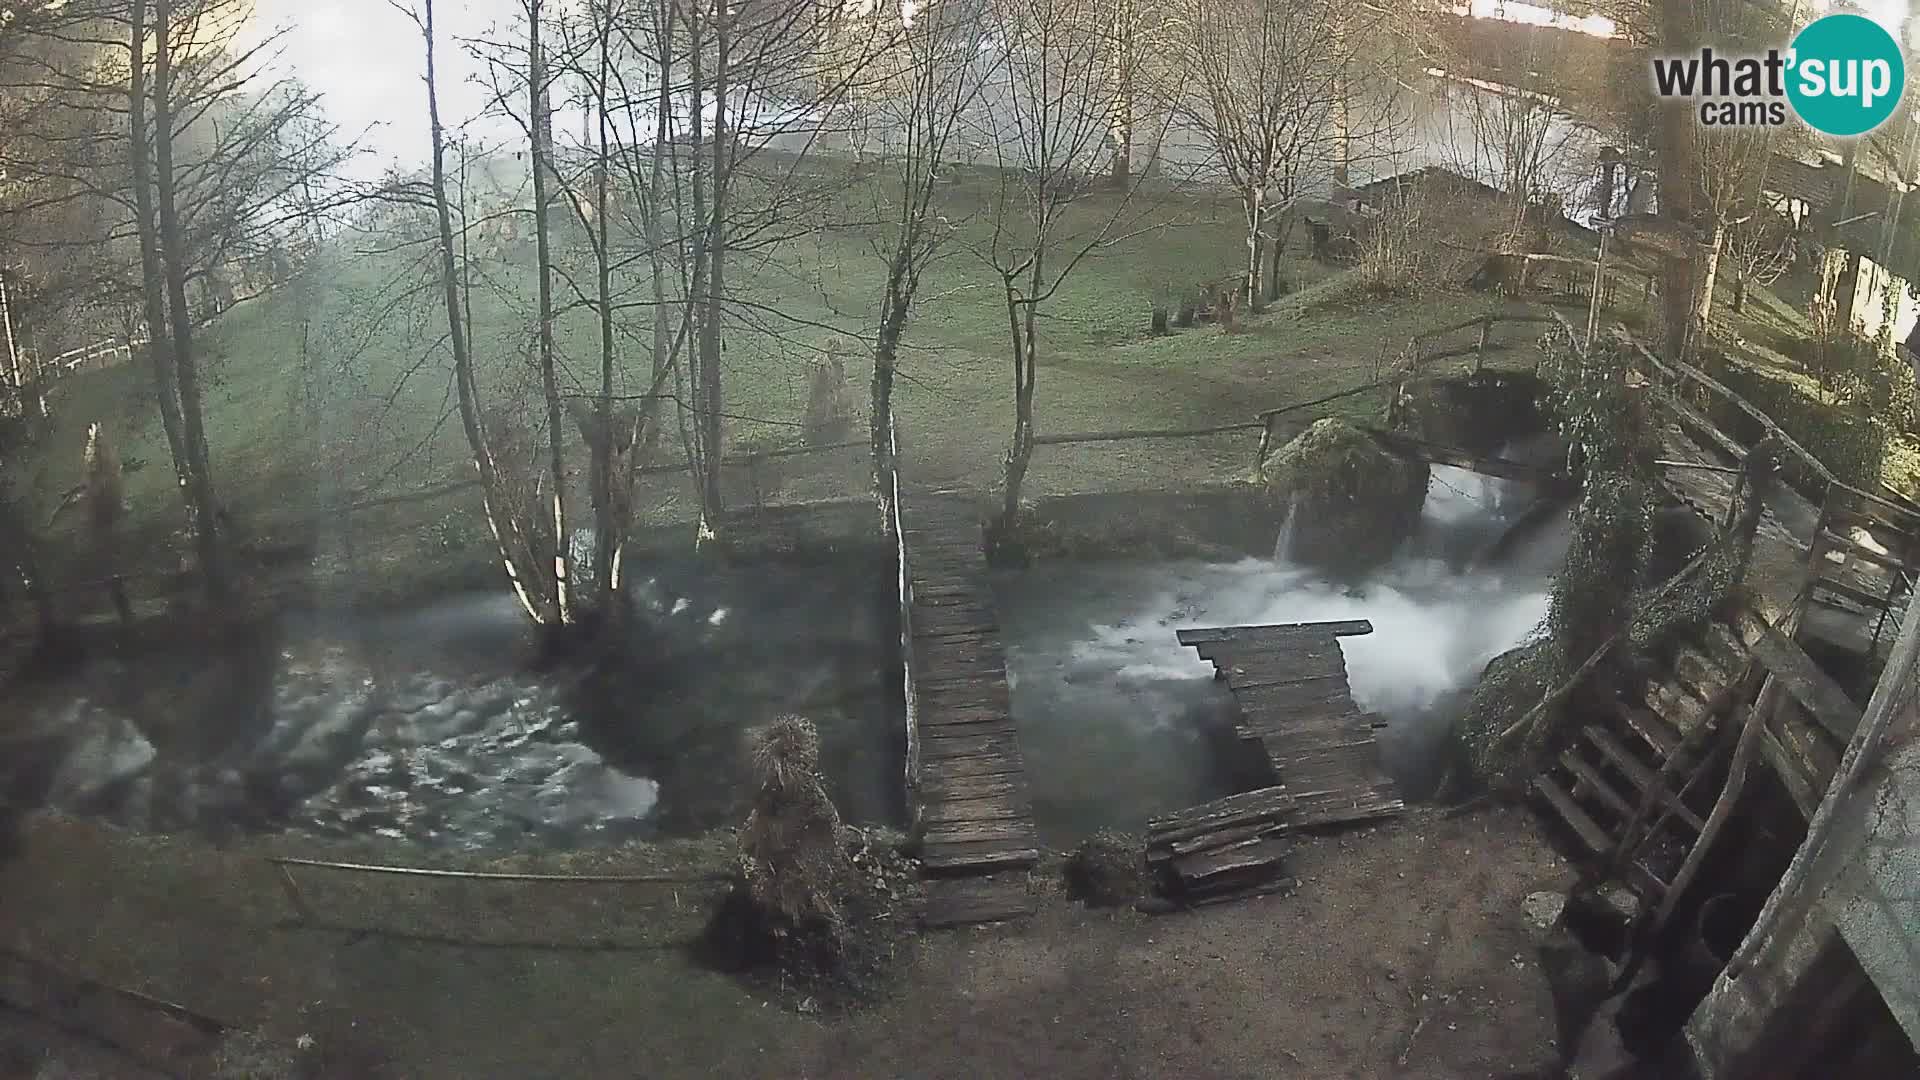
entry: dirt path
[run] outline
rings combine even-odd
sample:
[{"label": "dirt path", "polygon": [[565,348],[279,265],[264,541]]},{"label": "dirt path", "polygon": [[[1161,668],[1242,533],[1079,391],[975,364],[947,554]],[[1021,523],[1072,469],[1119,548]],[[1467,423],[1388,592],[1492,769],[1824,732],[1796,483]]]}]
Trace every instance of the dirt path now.
[{"label": "dirt path", "polygon": [[71,824],[37,826],[24,856],[0,871],[0,930],[65,965],[250,1026],[288,1047],[305,1034],[339,1077],[1120,1077],[1499,1078],[1547,1063],[1554,1037],[1552,1005],[1520,904],[1527,892],[1564,885],[1567,872],[1520,811],[1493,809],[1449,819],[1427,814],[1373,831],[1303,843],[1295,857],[1298,893],[1163,917],[1089,911],[1052,899],[1030,925],[919,937],[900,958],[899,980],[883,1003],[831,1017],[797,1011],[692,965],[677,946],[700,922],[697,894],[656,887],[648,897],[604,891],[487,892],[382,881],[377,898],[356,882],[315,882],[306,892],[329,919],[382,929],[378,934],[294,927],[257,853],[118,836]]}]

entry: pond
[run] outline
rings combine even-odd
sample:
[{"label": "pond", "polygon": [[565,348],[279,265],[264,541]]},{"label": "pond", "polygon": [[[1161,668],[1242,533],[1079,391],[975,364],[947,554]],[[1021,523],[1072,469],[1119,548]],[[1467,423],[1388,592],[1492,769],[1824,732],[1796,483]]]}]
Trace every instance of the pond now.
[{"label": "pond", "polygon": [[576,847],[635,837],[691,834],[743,821],[751,788],[744,752],[745,732],[783,712],[808,716],[821,728],[823,765],[837,803],[851,822],[898,823],[904,816],[892,605],[864,560],[826,566],[711,567],[692,563],[643,567],[629,592],[639,630],[594,664],[536,666],[530,634],[511,597],[500,593],[452,597],[410,610],[377,614],[311,612],[285,616],[255,640],[211,654],[165,651],[90,660],[55,677],[9,689],[12,740],[27,732],[26,750],[9,754],[0,778],[16,805],[43,805],[141,830],[220,834],[240,830],[284,830],[461,848]]},{"label": "pond", "polygon": [[1494,566],[1475,560],[1536,497],[1528,485],[1436,466],[1419,528],[1394,561],[1358,584],[1338,585],[1305,568],[1274,560],[1047,563],[996,578],[1015,712],[1043,841],[1065,847],[1103,826],[1138,829],[1148,817],[1231,793],[1247,785],[1248,765],[1232,737],[1233,708],[1229,694],[1195,652],[1178,644],[1174,631],[1183,628],[1366,618],[1374,624],[1373,634],[1341,639],[1356,703],[1390,722],[1379,737],[1383,764],[1409,798],[1429,797],[1435,785],[1441,740],[1488,660],[1527,639],[1546,615],[1550,579],[1564,553],[1567,531],[1558,518],[1515,546]]}]

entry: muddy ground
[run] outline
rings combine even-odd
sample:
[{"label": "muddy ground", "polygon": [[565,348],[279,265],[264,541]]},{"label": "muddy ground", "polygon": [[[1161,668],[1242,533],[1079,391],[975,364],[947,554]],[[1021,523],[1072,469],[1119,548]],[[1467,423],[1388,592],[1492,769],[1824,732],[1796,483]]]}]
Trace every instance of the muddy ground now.
[{"label": "muddy ground", "polygon": [[[1450,817],[1429,810],[1377,829],[1303,841],[1294,858],[1298,892],[1169,916],[1086,911],[1039,880],[1048,897],[1028,925],[917,936],[900,951],[893,980],[876,1003],[843,1012],[698,968],[683,946],[699,928],[708,885],[564,886],[429,881],[303,871],[301,893],[326,929],[300,925],[263,854],[272,850],[352,859],[381,853],[279,841],[221,849],[46,820],[34,823],[22,854],[0,870],[0,928],[8,941],[64,966],[257,1029],[266,1044],[326,1075],[365,1077],[1150,1077],[1453,1078],[1531,1075],[1555,1059],[1554,1011],[1521,901],[1529,892],[1564,887],[1570,875],[1523,811],[1492,807]],[[0,1074],[42,1060],[34,1076],[139,1075],[0,1008]],[[501,866],[572,872],[611,869],[700,873],[725,860],[723,842],[630,852],[511,860]]]}]

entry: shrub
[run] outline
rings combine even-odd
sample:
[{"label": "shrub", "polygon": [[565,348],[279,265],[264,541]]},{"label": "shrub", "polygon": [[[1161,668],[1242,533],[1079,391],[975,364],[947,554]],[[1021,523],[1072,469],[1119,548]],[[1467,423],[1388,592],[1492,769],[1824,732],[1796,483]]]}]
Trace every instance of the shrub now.
[{"label": "shrub", "polygon": [[1146,895],[1149,884],[1144,855],[1144,843],[1139,837],[1119,831],[1103,829],[1084,841],[1073,852],[1065,865],[1065,874],[1070,895],[1092,906],[1119,906],[1129,904]]},{"label": "shrub", "polygon": [[[1827,400],[1817,388],[1786,373],[1765,372],[1733,361],[1717,351],[1708,351],[1702,357],[1710,373],[1762,411],[1843,481],[1872,491],[1879,483],[1891,425],[1879,414]],[[1735,437],[1751,443],[1761,435],[1759,423],[1716,394],[1709,403],[1709,416]],[[1784,471],[1788,480],[1817,501],[1825,493],[1822,481],[1793,456],[1787,456]],[[1908,370],[1906,397],[1911,402],[1911,374]]]},{"label": "shrub", "polygon": [[740,876],[709,923],[706,943],[712,957],[726,967],[744,968],[768,963],[802,982],[840,975],[852,944],[844,902],[856,881],[852,864],[842,842],[840,816],[827,794],[818,770],[819,736],[812,722],[796,716],[783,716],[750,735],[748,751],[760,786],[740,838]]}]

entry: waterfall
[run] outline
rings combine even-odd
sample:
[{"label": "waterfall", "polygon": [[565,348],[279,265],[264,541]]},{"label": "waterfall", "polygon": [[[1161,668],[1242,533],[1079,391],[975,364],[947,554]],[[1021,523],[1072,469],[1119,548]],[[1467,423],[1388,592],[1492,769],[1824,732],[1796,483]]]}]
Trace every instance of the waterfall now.
[{"label": "waterfall", "polygon": [[1274,548],[1273,559],[1277,562],[1287,562],[1292,554],[1296,522],[1296,515],[1298,499],[1297,492],[1289,495],[1287,509],[1277,536]]}]

